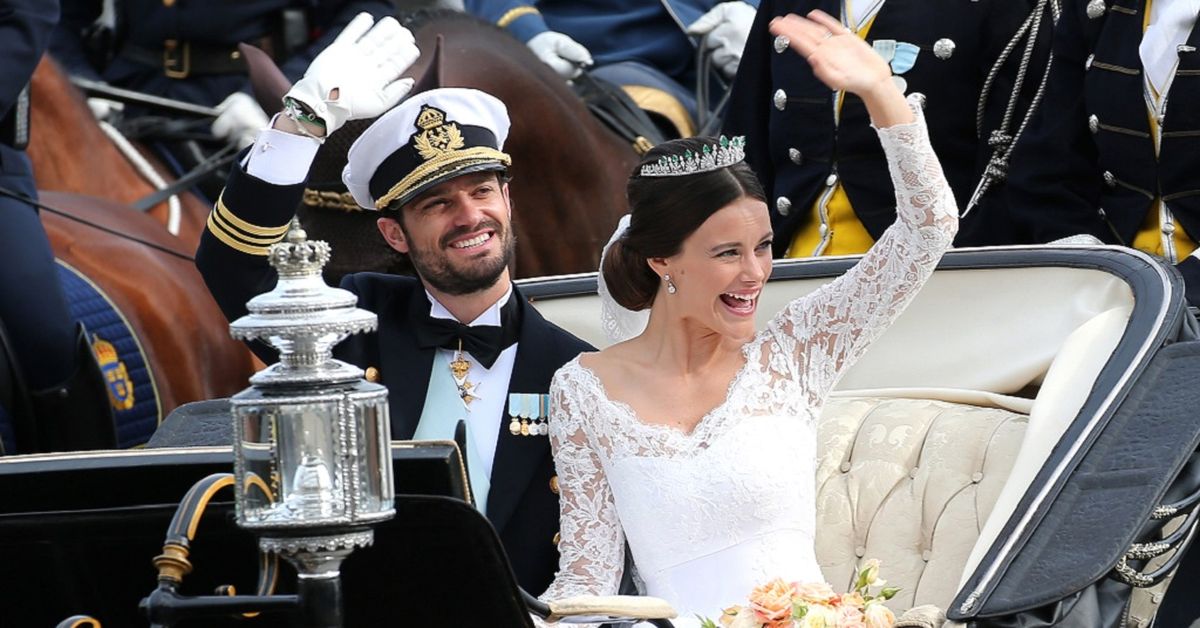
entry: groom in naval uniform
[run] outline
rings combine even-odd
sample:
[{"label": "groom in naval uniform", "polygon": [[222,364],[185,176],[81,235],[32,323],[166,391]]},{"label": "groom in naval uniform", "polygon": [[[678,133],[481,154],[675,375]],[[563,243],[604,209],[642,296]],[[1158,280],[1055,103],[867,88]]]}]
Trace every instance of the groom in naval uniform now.
[{"label": "groom in naval uniform", "polygon": [[[475,502],[500,535],[520,585],[539,595],[553,578],[558,563],[558,488],[544,422],[548,387],[554,371],[589,346],[542,318],[512,283],[507,269],[514,245],[506,170],[510,157],[502,151],[510,120],[501,101],[472,89],[447,88],[418,93],[381,116],[352,146],[343,179],[363,210],[379,212],[378,226],[388,244],[410,257],[418,278],[366,273],[347,275],[341,286],[357,294],[360,306],[379,315],[378,332],[353,336],[338,347],[337,356],[366,369],[368,378],[388,386],[394,439],[451,439],[460,419],[467,423],[467,462]],[[324,63],[320,56],[285,98],[285,109],[241,157],[211,215],[195,260],[216,301],[231,320],[244,314],[246,301],[276,281],[265,257],[269,244],[282,238],[303,194],[307,172],[321,139],[347,120],[377,116],[403,97],[412,82],[398,77],[418,55],[410,34],[388,17],[364,35],[363,24],[354,24],[325,53],[337,63]]]}]

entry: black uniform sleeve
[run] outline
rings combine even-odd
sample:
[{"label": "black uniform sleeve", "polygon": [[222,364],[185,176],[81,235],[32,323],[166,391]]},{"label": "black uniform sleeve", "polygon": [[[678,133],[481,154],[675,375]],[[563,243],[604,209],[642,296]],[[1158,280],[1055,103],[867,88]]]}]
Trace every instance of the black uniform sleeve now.
[{"label": "black uniform sleeve", "polygon": [[[285,186],[273,185],[246,173],[239,158],[235,163],[226,186],[211,212],[196,254],[196,265],[210,292],[228,320],[233,321],[247,313],[246,301],[273,288],[278,277],[266,258],[269,245],[283,239],[290,221],[302,199],[304,183]],[[267,363],[276,361],[274,350],[252,342],[251,349]]]},{"label": "black uniform sleeve", "polygon": [[47,45],[53,29],[59,17],[59,8],[57,0],[0,0],[0,72],[0,118],[4,117],[15,103],[20,92],[29,81]]}]

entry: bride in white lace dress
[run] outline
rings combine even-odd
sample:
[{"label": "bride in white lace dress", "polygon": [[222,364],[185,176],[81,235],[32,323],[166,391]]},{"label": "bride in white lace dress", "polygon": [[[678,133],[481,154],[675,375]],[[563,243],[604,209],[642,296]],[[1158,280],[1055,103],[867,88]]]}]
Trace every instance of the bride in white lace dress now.
[{"label": "bride in white lace dress", "polygon": [[[950,244],[957,227],[956,204],[929,143],[920,108],[909,104],[892,84],[888,67],[868,46],[827,15],[814,13],[808,18],[790,16],[771,25],[773,34],[784,34],[828,85],[863,97],[886,152],[897,196],[897,220],[856,267],[820,290],[792,302],[756,334],[754,318],[759,293],[771,271],[771,226],[762,190],[744,162],[678,176],[643,168],[630,181],[631,224],[606,254],[603,274],[610,297],[629,310],[650,310],[643,333],[600,352],[582,355],[559,370],[551,386],[551,437],[561,490],[561,569],[543,599],[615,594],[621,579],[627,541],[645,594],[667,599],[681,615],[676,625],[694,625],[694,614],[716,617],[722,608],[744,601],[753,587],[777,576],[794,581],[823,581],[814,553],[815,421],[835,382],[912,300]],[[689,149],[702,154],[702,140],[683,140],[660,145],[642,163],[653,164]]]}]

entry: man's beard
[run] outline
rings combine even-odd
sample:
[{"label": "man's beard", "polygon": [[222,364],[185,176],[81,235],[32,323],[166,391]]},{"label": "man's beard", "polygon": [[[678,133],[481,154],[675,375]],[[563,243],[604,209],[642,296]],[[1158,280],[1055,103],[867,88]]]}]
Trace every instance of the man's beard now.
[{"label": "man's beard", "polygon": [[[477,226],[458,230],[443,237],[436,250],[426,251],[410,247],[409,252],[410,261],[417,273],[429,286],[442,293],[456,296],[480,292],[493,286],[511,261],[515,247],[515,234],[502,228],[500,224],[494,221],[486,221]],[[501,256],[494,258],[486,258],[473,262],[465,269],[453,267],[443,251],[450,241],[464,234],[481,229],[488,228],[494,231],[493,237],[501,239]]]}]

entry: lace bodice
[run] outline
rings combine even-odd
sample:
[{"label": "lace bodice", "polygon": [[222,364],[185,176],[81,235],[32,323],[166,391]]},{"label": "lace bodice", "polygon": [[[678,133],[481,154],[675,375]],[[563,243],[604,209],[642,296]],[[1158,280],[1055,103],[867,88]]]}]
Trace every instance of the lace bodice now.
[{"label": "lace bodice", "polygon": [[838,378],[907,306],[950,245],[957,226],[956,204],[929,143],[923,119],[918,109],[916,122],[879,130],[897,193],[897,220],[855,267],[838,279],[784,307],[742,350],[747,362],[733,377],[723,402],[704,415],[691,433],[642,422],[629,405],[608,398],[601,380],[576,358],[560,369],[552,382],[550,436],[561,489],[560,571],[543,598],[615,594],[621,578],[627,539],[647,594],[667,598],[685,618],[696,612],[714,617],[724,605],[742,602],[753,586],[776,576],[800,580],[821,580],[812,551],[814,527],[814,422]]}]

